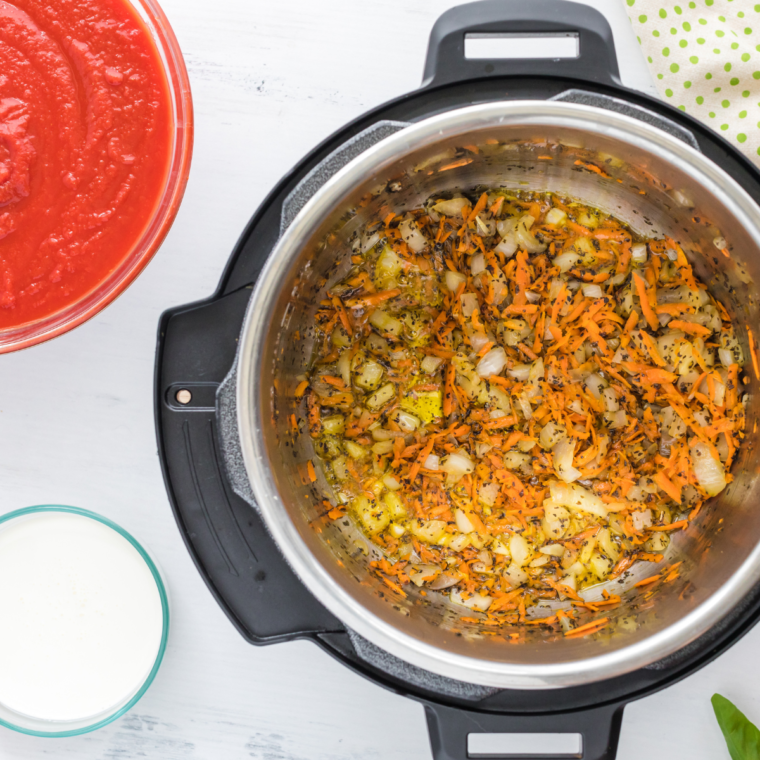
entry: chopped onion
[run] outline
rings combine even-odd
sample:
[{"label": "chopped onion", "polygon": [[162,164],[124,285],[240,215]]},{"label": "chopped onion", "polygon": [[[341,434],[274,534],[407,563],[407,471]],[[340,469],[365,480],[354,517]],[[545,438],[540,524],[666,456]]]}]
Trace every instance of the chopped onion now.
[{"label": "chopped onion", "polygon": [[440,469],[448,474],[447,484],[452,485],[458,482],[464,475],[469,474],[475,470],[474,465],[469,458],[459,453],[455,452],[445,457],[440,463]]},{"label": "chopped onion", "polygon": [[383,406],[396,396],[396,388],[391,382],[382,387],[368,398],[366,402],[367,407],[371,410],[377,410]]},{"label": "chopped onion", "polygon": [[450,594],[450,598],[452,602],[477,611],[483,612],[487,611],[493,601],[493,598],[489,596],[481,596],[480,594],[476,593],[468,598],[464,598],[458,591],[452,591]]},{"label": "chopped onion", "polygon": [[507,370],[507,374],[511,377],[521,382],[528,380],[531,367],[531,365],[525,364],[518,364]]},{"label": "chopped onion", "polygon": [[446,533],[446,522],[441,520],[429,520],[415,519],[410,522],[409,527],[411,533],[420,540],[426,543],[433,544],[437,543]]},{"label": "chopped onion", "polygon": [[434,374],[437,370],[441,363],[443,363],[443,359],[433,356],[427,356],[420,362],[420,367],[423,372],[427,374]]},{"label": "chopped onion", "polygon": [[500,240],[500,242],[495,246],[495,250],[503,254],[507,257],[511,257],[518,250],[518,243],[514,232],[510,232]]},{"label": "chopped onion", "polygon": [[475,529],[467,514],[462,509],[455,509],[454,512],[457,529],[464,533],[472,533]]},{"label": "chopped onion", "polygon": [[478,299],[476,293],[463,293],[461,297],[462,312],[465,317],[470,317],[478,309],[479,305]]},{"label": "chopped onion", "polygon": [[552,499],[547,499],[543,501],[544,513],[544,517],[542,520],[542,528],[544,533],[548,538],[557,540],[563,537],[570,523],[570,514],[564,506],[556,503]]},{"label": "chopped onion", "polygon": [[497,230],[500,236],[504,237],[511,233],[513,233],[518,222],[517,218],[512,217],[510,218],[504,219],[497,221]]},{"label": "chopped onion", "polygon": [[602,392],[606,409],[609,412],[617,412],[619,409],[619,404],[615,390],[612,388],[605,388]]},{"label": "chopped onion", "polygon": [[635,530],[640,531],[652,525],[652,514],[650,509],[646,509],[644,510],[631,512],[631,518]]},{"label": "chopped onion", "polygon": [[577,480],[581,477],[582,473],[573,466],[573,461],[575,446],[575,440],[570,438],[565,437],[556,443],[552,450],[552,455],[555,472],[566,483],[571,483]]},{"label": "chopped onion", "polygon": [[504,573],[505,579],[509,582],[512,587],[516,588],[527,582],[528,578],[527,574],[520,566],[512,562]]},{"label": "chopped onion", "polygon": [[719,237],[714,238],[713,243],[719,250],[727,248],[728,244],[726,238],[722,236],[717,236]]},{"label": "chopped onion", "polygon": [[448,588],[457,584],[459,580],[457,576],[449,573],[442,573],[439,577],[430,584],[429,588],[432,590],[440,590]]},{"label": "chopped onion", "polygon": [[389,474],[383,475],[382,481],[386,488],[393,491],[400,489],[402,484],[393,476]]},{"label": "chopped onion", "polygon": [[395,279],[400,273],[403,268],[403,262],[397,255],[390,246],[385,246],[377,260],[375,267],[375,278],[377,286],[387,287],[389,288],[394,286],[396,281]]},{"label": "chopped onion", "polygon": [[486,268],[484,255],[482,253],[478,253],[472,257],[471,266],[471,273],[474,277],[483,272]]},{"label": "chopped onion", "polygon": [[445,274],[445,282],[449,291],[456,293],[462,283],[466,282],[466,276],[458,272],[447,270]]},{"label": "chopped onion", "polygon": [[399,231],[403,240],[413,252],[418,253],[424,249],[429,243],[418,227],[416,221],[410,219],[401,222],[399,225]]},{"label": "chopped onion", "polygon": [[519,469],[524,470],[531,467],[531,458],[529,454],[520,451],[510,450],[503,455],[504,466],[508,469],[513,470]]},{"label": "chopped onion", "polygon": [[348,350],[341,353],[340,357],[337,363],[337,366],[341,377],[346,386],[350,386],[351,379],[350,378],[351,374],[350,370],[351,366],[351,354]]},{"label": "chopped onion", "polygon": [[529,544],[523,536],[519,534],[513,534],[509,541],[509,548],[513,563],[520,567],[522,567],[527,564],[532,554]]},{"label": "chopped onion", "polygon": [[519,247],[524,249],[530,253],[538,253],[543,251],[548,247],[542,243],[529,231],[535,220],[531,215],[524,215],[518,222],[515,228],[515,238]]},{"label": "chopped onion", "polygon": [[602,298],[604,294],[600,285],[596,284],[582,284],[582,290],[584,297],[589,298]]},{"label": "chopped onion", "polygon": [[586,386],[593,396],[597,399],[601,399],[602,391],[606,384],[603,378],[599,374],[593,373],[586,378],[585,383]]},{"label": "chopped onion", "polygon": [[631,247],[631,257],[632,261],[638,264],[645,263],[647,260],[647,244],[638,243]]},{"label": "chopped onion", "polygon": [[405,572],[416,586],[420,587],[423,583],[433,581],[440,572],[440,568],[436,565],[430,564],[420,564],[416,565],[411,565]]},{"label": "chopped onion", "polygon": [[477,332],[473,332],[469,337],[473,349],[477,354],[487,343],[492,342],[487,335]]},{"label": "chopped onion", "polygon": [[483,221],[479,215],[475,217],[476,224],[481,235],[490,237],[495,233],[496,227],[494,220],[490,219]]},{"label": "chopped onion", "polygon": [[381,237],[380,232],[376,232],[369,236],[361,245],[360,250],[362,254],[364,254],[375,246],[379,241]]},{"label": "chopped onion", "polygon": [[370,449],[376,454],[381,455],[389,454],[393,449],[393,443],[390,439],[385,441],[381,441],[374,444]]},{"label": "chopped onion", "polygon": [[541,447],[548,451],[552,449],[559,441],[567,436],[566,428],[553,421],[549,421],[542,429],[539,435],[539,443]]},{"label": "chopped onion", "polygon": [[423,465],[425,469],[430,470],[436,471],[439,469],[440,459],[438,455],[430,454],[426,459]]},{"label": "chopped onion", "polygon": [[574,511],[586,512],[604,518],[608,516],[608,511],[602,499],[594,493],[576,483],[568,484],[557,482],[550,484],[551,501]]},{"label": "chopped onion", "polygon": [[725,468],[719,460],[714,458],[709,446],[702,441],[698,441],[691,450],[691,456],[693,469],[699,483],[709,496],[714,496],[721,492],[726,486]]},{"label": "chopped onion", "polygon": [[684,208],[693,208],[695,204],[691,198],[687,195],[685,191],[681,190],[673,189],[669,194],[678,205]]},{"label": "chopped onion", "polygon": [[540,550],[538,551],[549,556],[557,557],[561,557],[565,552],[565,548],[563,544],[548,544],[538,549]]},{"label": "chopped onion", "polygon": [[529,400],[525,394],[522,393],[517,395],[516,400],[519,407],[523,415],[527,419],[532,419],[532,408]]},{"label": "chopped onion", "polygon": [[536,361],[531,364],[531,368],[529,374],[529,382],[533,384],[535,388],[540,390],[538,383],[538,381],[544,379],[545,369],[543,358],[539,357]]},{"label": "chopped onion", "polygon": [[713,404],[717,407],[722,407],[724,403],[725,399],[726,386],[721,382],[715,379],[714,385]]},{"label": "chopped onion", "polygon": [[612,429],[618,429],[626,427],[628,424],[628,418],[625,410],[622,409],[615,412],[609,413],[609,427]]},{"label": "chopped onion", "polygon": [[392,440],[398,437],[404,437],[405,434],[401,431],[395,431],[387,430],[380,427],[372,428],[372,436],[375,441],[383,441]]},{"label": "chopped onion", "polygon": [[734,358],[733,353],[729,350],[725,348],[719,348],[718,353],[721,363],[724,367],[729,368],[734,362]]},{"label": "chopped onion", "polygon": [[389,415],[389,419],[396,423],[403,431],[412,432],[418,429],[421,423],[420,419],[414,415],[402,409],[397,409]]},{"label": "chopped onion", "polygon": [[476,370],[480,377],[485,378],[500,374],[507,365],[508,360],[505,350],[501,347],[497,347],[492,349],[487,353],[483,357],[477,365]]},{"label": "chopped onion", "polygon": [[447,217],[462,217],[462,212],[464,208],[470,205],[469,200],[463,197],[458,197],[447,200],[443,200],[436,203],[433,207],[435,211]]},{"label": "chopped onion", "polygon": [[500,487],[498,483],[493,482],[481,486],[478,491],[479,498],[488,506],[493,506],[497,501],[500,491]]},{"label": "chopped onion", "polygon": [[567,214],[563,210],[556,208],[552,208],[546,213],[545,220],[547,224],[555,225],[559,225],[563,223],[567,218]]},{"label": "chopped onion", "polygon": [[567,251],[554,258],[552,262],[553,266],[559,267],[561,272],[566,272],[573,268],[579,261],[581,257],[573,251]]},{"label": "chopped onion", "polygon": [[375,309],[370,315],[368,320],[371,325],[381,331],[396,336],[400,335],[403,331],[403,323],[399,320],[380,309]]}]

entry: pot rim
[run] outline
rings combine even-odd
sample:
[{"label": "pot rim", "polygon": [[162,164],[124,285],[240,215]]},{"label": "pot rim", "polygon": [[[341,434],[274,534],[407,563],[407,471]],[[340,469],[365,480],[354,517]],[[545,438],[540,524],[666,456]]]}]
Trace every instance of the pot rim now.
[{"label": "pot rim", "polygon": [[240,445],[246,470],[262,519],[294,572],[319,601],[342,622],[375,645],[406,662],[442,676],[466,682],[502,688],[541,689],[577,686],[616,677],[659,661],[704,635],[747,595],[760,578],[760,545],[756,546],[740,568],[713,595],[674,624],[634,644],[593,657],[566,662],[528,665],[482,659],[453,653],[413,637],[374,614],[337,583],[308,548],[291,519],[274,484],[261,431],[268,421],[260,406],[261,385],[254,369],[264,364],[262,354],[274,307],[291,265],[319,222],[346,196],[360,179],[374,175],[397,160],[402,153],[472,131],[513,124],[570,127],[621,141],[662,158],[698,182],[717,199],[731,209],[738,222],[760,241],[760,210],[746,191],[726,172],[700,152],[659,129],[626,115],[593,106],[557,101],[516,100],[494,102],[454,109],[415,123],[367,149],[329,179],[304,206],[272,250],[254,288],[240,338],[236,395]]}]

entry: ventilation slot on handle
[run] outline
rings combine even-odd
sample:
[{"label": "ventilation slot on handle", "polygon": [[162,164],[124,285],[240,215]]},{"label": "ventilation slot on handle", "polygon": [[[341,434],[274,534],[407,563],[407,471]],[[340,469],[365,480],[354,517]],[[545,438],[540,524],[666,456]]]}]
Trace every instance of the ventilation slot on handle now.
[{"label": "ventilation slot on handle", "polygon": [[578,58],[580,54],[580,37],[578,33],[567,32],[554,34],[540,33],[517,33],[485,34],[471,33],[465,35],[464,52],[466,59],[489,59],[494,60],[517,59],[557,59]]},{"label": "ventilation slot on handle", "polygon": [[512,759],[563,758],[583,758],[583,744],[582,735],[577,733],[470,733],[467,738],[467,752],[469,758],[498,758],[504,760]]}]

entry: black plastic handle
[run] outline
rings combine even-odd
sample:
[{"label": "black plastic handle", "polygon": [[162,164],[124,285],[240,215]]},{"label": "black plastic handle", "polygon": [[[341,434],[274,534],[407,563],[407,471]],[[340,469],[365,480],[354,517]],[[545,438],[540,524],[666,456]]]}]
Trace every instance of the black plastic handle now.
[{"label": "black plastic handle", "polygon": [[227,480],[219,442],[214,393],[234,362],[239,332],[252,290],[248,286],[222,297],[168,311],[162,316],[159,327],[155,393],[157,437],[165,482],[177,523],[193,560],[215,598],[242,635],[253,644],[264,644],[344,630],[342,625],[298,580],[268,533],[257,511],[233,492]]},{"label": "black plastic handle", "polygon": [[[506,75],[562,76],[606,84],[620,84],[618,63],[611,29],[604,15],[589,6],[564,0],[484,0],[451,8],[438,19],[431,32],[423,78],[423,86],[432,86],[467,80]],[[552,35],[577,33],[579,42],[579,57],[558,59],[530,58],[470,59],[465,56],[465,37],[471,34],[503,35],[509,34]]]},{"label": "black plastic handle", "polygon": [[[573,757],[585,760],[613,760],[616,756],[624,708],[624,704],[598,707],[580,711],[545,714],[498,714],[472,711],[428,702],[424,703],[434,760],[470,760],[481,757],[527,760],[558,760]],[[468,737],[473,734],[581,734],[582,746],[580,753],[559,755],[521,754],[468,754]]]}]

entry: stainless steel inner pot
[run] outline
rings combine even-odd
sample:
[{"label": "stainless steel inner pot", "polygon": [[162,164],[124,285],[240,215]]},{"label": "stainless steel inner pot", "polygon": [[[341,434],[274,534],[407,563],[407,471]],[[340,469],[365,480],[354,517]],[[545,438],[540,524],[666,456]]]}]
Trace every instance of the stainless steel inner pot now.
[{"label": "stainless steel inner pot", "polygon": [[[352,236],[372,217],[419,206],[429,195],[487,185],[513,189],[554,191],[598,207],[627,222],[634,231],[651,236],[670,235],[682,244],[697,272],[732,315],[748,362],[744,375],[752,376],[747,328],[758,323],[757,282],[760,277],[760,209],[731,177],[691,146],[656,127],[625,114],[577,103],[542,101],[510,101],[457,109],[413,124],[367,149],[322,186],[285,230],[258,280],[244,325],[238,357],[238,425],[245,468],[263,518],[290,565],[315,596],[346,625],[387,652],[428,671],[467,682],[505,688],[558,688],[611,678],[657,662],[701,636],[729,614],[756,584],[760,575],[760,518],[756,447],[757,384],[753,376],[749,385],[748,434],[728,488],[703,510],[692,527],[674,537],[662,565],[683,560],[680,577],[649,600],[631,584],[658,569],[647,563],[623,584],[613,583],[613,590],[632,600],[611,613],[613,635],[547,642],[543,633],[530,628],[523,643],[512,645],[458,619],[467,612],[434,593],[398,598],[367,571],[367,543],[355,529],[315,519],[330,489],[321,476],[315,484],[304,485],[303,467],[313,453],[308,434],[293,437],[288,417],[300,415],[293,391],[312,358],[314,312],[326,289],[348,270]],[[576,161],[591,161],[605,168],[606,177],[583,169]],[[726,258],[712,242],[720,235],[726,238],[732,257]],[[479,154],[461,152],[464,145],[483,146]]]}]

